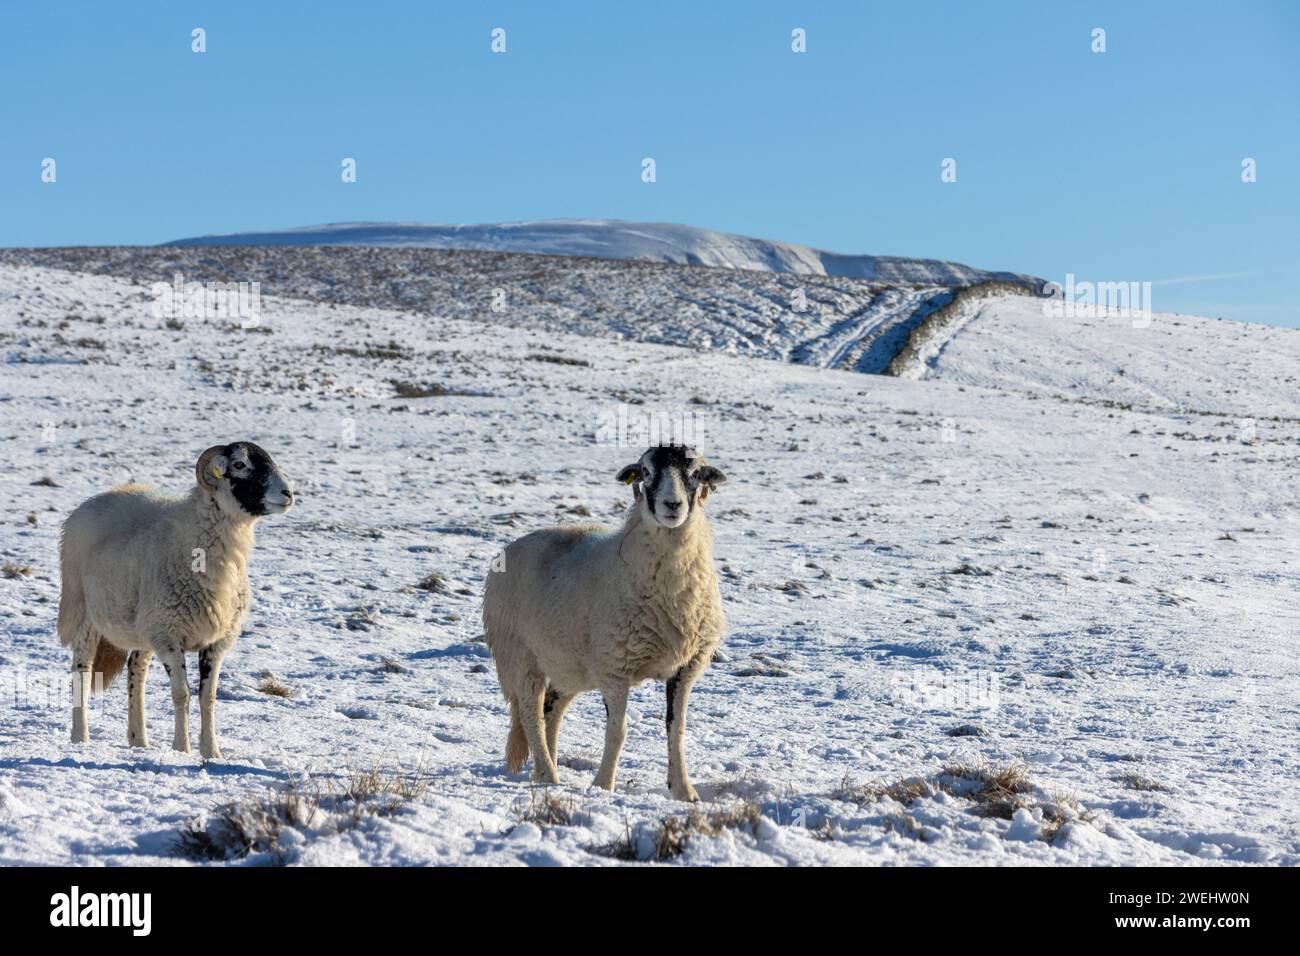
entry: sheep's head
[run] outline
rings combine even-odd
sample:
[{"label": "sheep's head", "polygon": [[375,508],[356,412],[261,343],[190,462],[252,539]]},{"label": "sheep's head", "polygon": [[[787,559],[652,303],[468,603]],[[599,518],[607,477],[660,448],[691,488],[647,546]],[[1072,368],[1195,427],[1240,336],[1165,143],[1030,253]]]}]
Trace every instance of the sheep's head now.
[{"label": "sheep's head", "polygon": [[249,441],[211,447],[201,455],[196,466],[196,476],[200,488],[214,499],[219,509],[230,518],[253,518],[286,512],[294,501],[294,493],[276,464],[262,448]]},{"label": "sheep's head", "polygon": [[667,528],[676,528],[686,523],[692,516],[697,506],[702,506],[710,493],[728,480],[720,470],[710,465],[691,448],[680,446],[657,446],[647,450],[636,463],[624,467],[617,474],[618,481],[631,485],[643,517],[651,523]]}]

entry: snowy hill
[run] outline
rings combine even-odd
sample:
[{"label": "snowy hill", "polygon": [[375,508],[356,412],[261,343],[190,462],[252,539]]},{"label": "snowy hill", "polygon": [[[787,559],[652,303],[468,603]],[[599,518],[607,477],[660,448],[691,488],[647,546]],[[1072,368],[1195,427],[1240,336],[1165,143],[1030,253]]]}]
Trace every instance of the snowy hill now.
[{"label": "snowy hill", "polygon": [[686,346],[831,368],[877,373],[885,371],[914,328],[954,295],[951,287],[921,283],[892,284],[854,278],[713,268],[654,262],[380,246],[267,246],[170,246],[0,250],[0,261],[129,277],[148,286],[181,274],[186,282],[258,282],[263,293],[341,304],[415,311],[428,316],[486,322],[494,325]]},{"label": "snowy hill", "polygon": [[[294,785],[340,792],[353,769],[420,774],[424,783],[385,813],[314,815],[244,862],[612,864],[652,858],[661,821],[685,813],[666,793],[662,687],[635,690],[617,793],[588,790],[604,737],[598,695],[577,699],[560,737],[560,785],[552,809],[502,762],[507,715],[478,626],[479,595],[490,562],[507,540],[556,521],[616,521],[629,493],[612,478],[641,442],[600,436],[623,416],[637,432],[652,415],[690,421],[698,444],[732,479],[709,503],[729,626],[723,653],[697,684],[686,738],[694,779],[718,825],[691,838],[678,862],[841,864],[1300,864],[1293,727],[1300,670],[1300,564],[1300,425],[1242,363],[1251,350],[1274,349],[1263,376],[1293,376],[1296,336],[1229,323],[1155,322],[1150,340],[1093,326],[1070,353],[1018,300],[992,300],[924,347],[917,379],[802,365],[786,340],[762,344],[726,305],[733,291],[750,304],[772,296],[767,284],[717,285],[728,272],[612,262],[563,282],[529,257],[456,256],[459,271],[425,286],[407,258],[334,250],[354,271],[339,271],[322,251],[170,250],[187,271],[207,255],[218,274],[245,252],[268,284],[310,283],[311,297],[264,297],[259,324],[154,315],[150,282],[168,280],[168,259],[82,251],[95,270],[134,263],[119,276],[36,267],[13,255],[0,263],[0,673],[6,680],[0,752],[0,863],[186,863],[176,832]],[[211,763],[167,749],[172,705],[156,673],[146,701],[155,747],[129,751],[121,682],[93,705],[90,745],[68,744],[67,655],[55,638],[59,522],[84,497],[132,477],[179,491],[193,481],[193,456],[216,440],[239,437],[263,444],[300,488],[298,507],[261,525],[251,567],[254,609],[224,673],[219,706],[226,759]],[[703,343],[615,342],[577,291],[586,281],[617,321],[631,321],[643,285],[704,295],[689,324],[659,313],[672,336],[699,326]],[[488,288],[476,268],[507,269],[534,297],[524,318],[455,300]],[[1254,417],[1252,429],[1177,406],[1184,400]],[[998,769],[1013,798],[992,800],[984,779]],[[1131,401],[1129,378],[1175,404]],[[384,308],[411,283],[421,308]],[[833,298],[862,294],[815,276]],[[1215,382],[1189,394],[1189,367]],[[291,696],[265,692],[268,671]],[[752,343],[735,355],[709,342]]]},{"label": "snowy hill", "polygon": [[180,239],[168,245],[336,245],[417,246],[444,249],[513,252],[612,259],[628,259],[734,269],[859,278],[894,283],[920,283],[943,286],[966,285],[994,278],[1023,280],[1041,287],[1042,281],[1005,272],[993,272],[937,260],[832,253],[797,244],[751,238],[683,225],[594,219],[578,220],[557,219],[514,223],[463,225],[384,223],[342,223],[268,232],[239,233]]},{"label": "snowy hill", "polygon": [[1076,401],[1104,402],[1138,408],[1244,418],[1300,417],[1300,334],[1298,330],[1160,312],[1138,320],[1103,310],[1096,314],[1049,318],[1044,300],[1012,296],[978,300],[949,319],[900,373],[908,377],[1014,390]]}]

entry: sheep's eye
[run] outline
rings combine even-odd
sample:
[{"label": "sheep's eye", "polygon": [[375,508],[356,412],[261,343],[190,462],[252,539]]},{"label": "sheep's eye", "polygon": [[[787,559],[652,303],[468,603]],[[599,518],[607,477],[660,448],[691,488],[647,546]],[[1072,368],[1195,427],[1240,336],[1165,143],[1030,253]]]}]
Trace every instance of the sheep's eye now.
[{"label": "sheep's eye", "polygon": [[243,462],[236,462],[232,465],[232,469],[236,471],[241,471],[245,470],[246,466]]}]

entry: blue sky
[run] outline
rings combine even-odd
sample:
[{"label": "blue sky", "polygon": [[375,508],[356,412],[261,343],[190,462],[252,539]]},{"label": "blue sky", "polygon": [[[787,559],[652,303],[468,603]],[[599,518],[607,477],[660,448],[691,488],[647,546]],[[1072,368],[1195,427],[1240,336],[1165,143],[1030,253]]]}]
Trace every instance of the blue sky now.
[{"label": "blue sky", "polygon": [[[354,220],[473,222],[588,216],[685,223],[845,252],[939,257],[1059,280],[1153,281],[1153,308],[1299,326],[1300,120],[1300,3],[676,3],[325,3],[99,3],[4,3],[0,20],[0,245],[148,244],[186,236]],[[341,158],[357,159],[358,182],[340,182]],[[492,28],[506,29],[507,54],[490,53]],[[192,28],[207,29],[207,53],[190,52]],[[790,32],[806,29],[808,53],[791,53]],[[1094,27],[1107,30],[1107,53],[1090,52]],[[641,159],[656,159],[657,183],[641,182]],[[940,163],[957,159],[957,182],[940,182]],[[57,183],[41,183],[43,158],[57,161]],[[1257,182],[1240,181],[1245,157],[1257,162]]]}]

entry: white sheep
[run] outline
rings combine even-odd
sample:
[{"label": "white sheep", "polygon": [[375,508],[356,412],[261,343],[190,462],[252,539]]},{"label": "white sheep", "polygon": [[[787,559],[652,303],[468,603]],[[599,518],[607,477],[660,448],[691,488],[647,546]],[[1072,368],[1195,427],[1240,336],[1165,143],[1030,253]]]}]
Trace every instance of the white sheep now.
[{"label": "white sheep", "polygon": [[128,743],[145,747],[144,692],[148,665],[155,652],[168,672],[175,711],[173,748],[189,753],[188,711],[189,697],[185,652],[199,652],[201,729],[200,752],[204,758],[220,758],[213,712],[221,662],[238,635],[251,600],[246,565],[254,540],[254,523],[262,516],[287,511],[294,494],[270,456],[254,443],[238,442],[205,450],[196,464],[197,485],[186,498],[168,497],[151,488],[132,484],[92,497],[75,509],[64,524],[60,553],[62,581],[58,622],[60,642],[73,650],[73,742],[89,741],[87,717],[92,670],[107,687],[128,662]]},{"label": "white sheep", "polygon": [[688,776],[683,749],[687,705],[692,686],[710,662],[726,627],[713,559],[712,533],[702,507],[710,492],[726,481],[724,474],[688,448],[655,446],[618,472],[617,479],[633,486],[634,499],[622,528],[613,533],[594,525],[565,526],[537,531],[510,544],[488,577],[483,606],[484,631],[512,717],[505,755],[510,773],[520,770],[531,749],[536,781],[557,784],[556,748],[559,726],[566,708],[579,692],[601,690],[607,712],[605,750],[594,785],[613,791],[618,759],[626,737],[625,716],[629,688],[649,679],[665,681],[669,789],[680,800],[699,800]]}]

